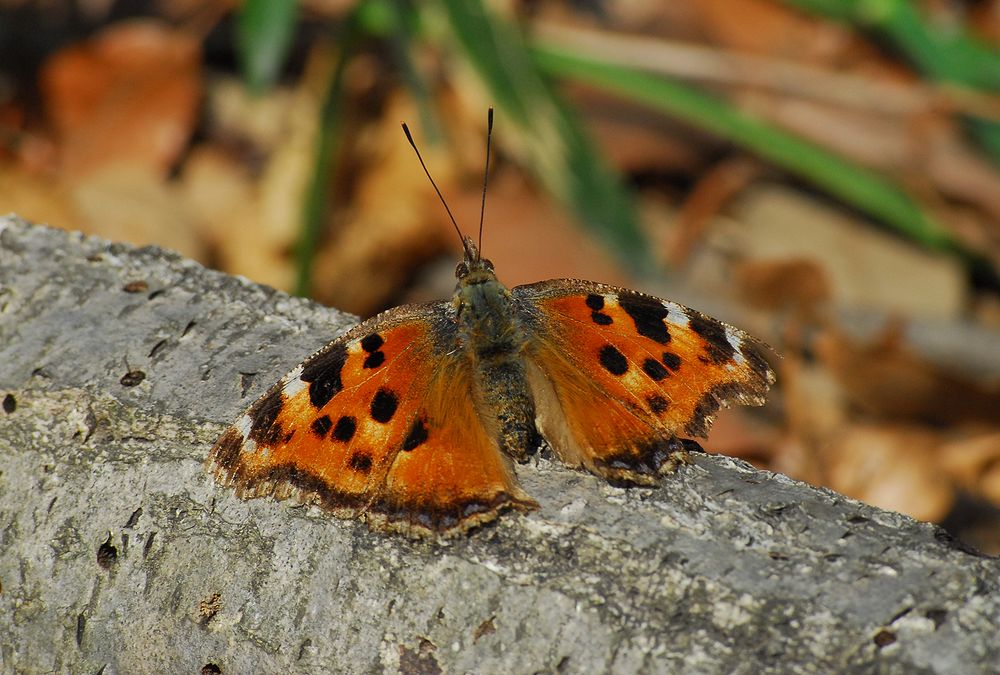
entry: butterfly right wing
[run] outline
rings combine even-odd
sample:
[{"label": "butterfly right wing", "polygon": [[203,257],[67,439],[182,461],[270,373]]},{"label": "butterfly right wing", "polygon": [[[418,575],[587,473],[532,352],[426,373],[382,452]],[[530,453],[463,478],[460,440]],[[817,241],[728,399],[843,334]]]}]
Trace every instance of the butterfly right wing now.
[{"label": "butterfly right wing", "polygon": [[475,407],[472,369],[466,356],[452,346],[448,303],[400,307],[366,321],[324,347],[279,381],[225,432],[210,452],[209,465],[221,483],[234,487],[242,498],[269,496],[316,504],[342,517],[361,515],[376,527],[416,534],[461,531],[492,519],[504,508],[532,509],[537,505],[517,486],[510,466]]},{"label": "butterfly right wing", "polygon": [[761,405],[774,376],[765,358],[768,348],[742,331],[678,304],[622,288],[578,280],[553,280],[514,288],[512,292],[532,335],[526,350],[539,430],[559,455],[570,465],[581,465],[606,478],[653,485],[658,474],[670,467],[673,454],[682,448],[684,436],[706,436],[718,408],[735,404]]}]

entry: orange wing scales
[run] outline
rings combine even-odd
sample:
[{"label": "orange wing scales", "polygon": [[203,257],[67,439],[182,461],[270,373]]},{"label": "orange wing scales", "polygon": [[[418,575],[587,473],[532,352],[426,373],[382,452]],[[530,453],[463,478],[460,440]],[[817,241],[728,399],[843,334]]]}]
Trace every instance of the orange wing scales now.
[{"label": "orange wing scales", "polygon": [[564,460],[612,479],[651,485],[658,474],[670,469],[682,436],[705,436],[719,407],[735,404],[761,405],[774,376],[763,355],[765,347],[737,329],[675,303],[623,289],[580,281],[552,281],[516,288],[515,294],[537,306],[537,340],[528,348],[533,367],[532,388],[538,410],[540,431]]},{"label": "orange wing scales", "polygon": [[469,396],[456,395],[454,387],[472,389],[470,366],[459,356],[443,357],[433,343],[431,309],[425,306],[419,321],[397,319],[386,326],[385,317],[377,317],[342,336],[298,366],[253,405],[217,442],[208,460],[221,482],[235,487],[241,498],[272,496],[316,504],[342,516],[361,515],[384,528],[413,533],[462,531],[492,519],[504,508],[530,509],[537,506],[516,484],[509,463],[485,429]]}]

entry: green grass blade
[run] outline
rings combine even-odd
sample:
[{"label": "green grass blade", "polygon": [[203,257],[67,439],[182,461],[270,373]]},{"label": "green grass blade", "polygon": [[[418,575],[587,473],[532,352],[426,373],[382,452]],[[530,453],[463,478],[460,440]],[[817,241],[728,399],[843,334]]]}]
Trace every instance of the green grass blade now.
[{"label": "green grass blade", "polygon": [[434,110],[431,89],[414,60],[417,49],[416,43],[421,34],[418,9],[408,0],[367,0],[359,5],[357,13],[360,29],[369,36],[379,39],[388,46],[398,71],[416,103],[424,136],[432,145],[442,138],[441,126]]},{"label": "green grass blade", "polygon": [[[911,0],[785,0],[790,4],[838,20],[864,26],[873,29],[890,41],[899,51],[929,77],[939,82],[1000,92],[1000,52],[977,40],[967,32],[951,26],[938,28],[923,17],[919,6]],[[989,120],[970,118],[967,125],[969,130],[980,142],[996,163],[1000,165],[1000,124]]]},{"label": "green grass blade", "polygon": [[728,139],[805,179],[892,227],[904,235],[929,247],[940,250],[958,249],[957,243],[905,193],[880,175],[847,162],[820,147],[777,129],[757,119],[736,110],[721,100],[681,84],[618,66],[595,60],[539,42],[533,50],[536,60],[546,72],[559,77],[571,77],[616,93],[667,113],[692,125]]},{"label": "green grass blade", "polygon": [[622,259],[643,272],[649,267],[651,259],[645,239],[639,227],[635,204],[620,177],[605,161],[589,140],[575,117],[538,70],[520,34],[512,25],[488,13],[479,0],[441,0],[440,4],[454,38],[462,54],[473,67],[489,91],[502,119],[515,125],[525,141],[523,146],[531,169],[547,189],[571,208],[577,218],[605,240]]},{"label": "green grass blade", "polygon": [[296,248],[296,278],[294,293],[301,296],[309,295],[311,288],[313,262],[329,208],[328,193],[335,160],[339,153],[344,109],[344,72],[354,53],[359,36],[357,18],[353,13],[341,27],[337,42],[340,48],[339,58],[324,96],[320,113],[320,126],[314,158],[314,168],[302,212],[302,230]]},{"label": "green grass blade", "polygon": [[290,46],[297,15],[297,0],[245,0],[239,15],[237,29],[237,48],[245,81],[250,90],[258,94],[267,90],[276,82]]}]

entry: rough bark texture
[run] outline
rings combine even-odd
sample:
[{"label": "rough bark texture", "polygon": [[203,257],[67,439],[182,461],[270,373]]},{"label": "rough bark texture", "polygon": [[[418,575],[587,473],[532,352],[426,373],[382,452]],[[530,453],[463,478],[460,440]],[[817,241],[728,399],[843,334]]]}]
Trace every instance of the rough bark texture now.
[{"label": "rough bark texture", "polygon": [[214,484],[202,467],[215,436],[266,386],[352,321],[345,315],[215,272],[156,248],[134,249],[7,219],[0,220],[0,670],[4,672],[197,672],[212,663],[224,673],[305,671],[498,672],[677,672],[850,671],[968,673],[995,670],[1000,662],[1000,562],[963,551],[934,527],[723,458],[703,455],[653,489],[620,489],[541,456],[518,469],[521,482],[543,507],[531,515],[509,514],[496,525],[455,541],[422,542],[371,533],[362,525],[268,500],[241,501]]}]

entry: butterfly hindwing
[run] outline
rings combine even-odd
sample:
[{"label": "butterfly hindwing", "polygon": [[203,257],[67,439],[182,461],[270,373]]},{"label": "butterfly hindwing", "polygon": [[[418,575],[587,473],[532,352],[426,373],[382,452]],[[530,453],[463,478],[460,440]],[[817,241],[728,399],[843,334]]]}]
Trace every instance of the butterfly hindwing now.
[{"label": "butterfly hindwing", "polygon": [[572,465],[580,465],[609,478],[649,484],[663,468],[683,436],[705,436],[718,408],[732,404],[761,405],[774,376],[763,355],[765,347],[741,331],[678,304],[622,288],[578,280],[553,280],[514,288],[512,292],[532,336],[525,350],[540,431],[563,459]]},{"label": "butterfly hindwing", "polygon": [[448,303],[400,307],[362,323],[303,362],[268,391],[221,437],[210,454],[209,463],[222,482],[234,486],[241,497],[274,496],[319,505],[342,516],[361,514],[377,526],[413,533],[461,531],[493,519],[502,508],[535,508],[535,504],[516,484],[509,463],[475,411],[475,402],[465,392],[472,391],[472,372],[467,358],[450,346]]}]

